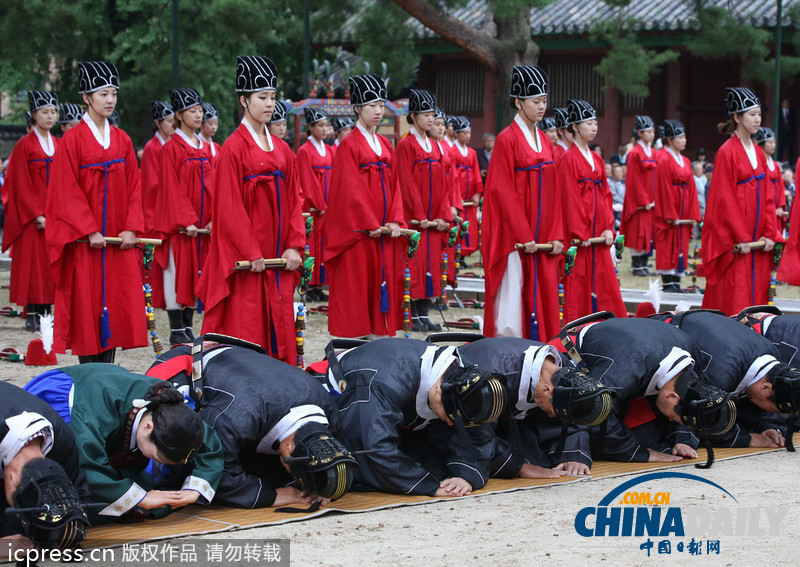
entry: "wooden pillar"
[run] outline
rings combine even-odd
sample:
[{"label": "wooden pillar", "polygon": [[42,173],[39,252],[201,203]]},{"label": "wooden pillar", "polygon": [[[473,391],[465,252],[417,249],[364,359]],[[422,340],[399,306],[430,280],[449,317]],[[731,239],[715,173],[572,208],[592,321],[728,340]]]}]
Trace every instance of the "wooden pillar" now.
[{"label": "wooden pillar", "polygon": [[604,120],[595,143],[600,144],[604,151],[604,161],[608,161],[611,155],[617,152],[619,142],[628,137],[622,137],[622,99],[621,95],[617,89],[609,86],[605,89],[604,107],[605,105]]}]

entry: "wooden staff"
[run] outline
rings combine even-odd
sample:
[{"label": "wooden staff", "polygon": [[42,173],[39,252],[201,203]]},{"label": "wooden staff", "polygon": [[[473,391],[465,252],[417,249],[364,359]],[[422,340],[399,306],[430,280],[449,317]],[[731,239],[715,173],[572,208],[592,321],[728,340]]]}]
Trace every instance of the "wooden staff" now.
[{"label": "wooden staff", "polygon": [[[549,251],[553,251],[553,243],[535,243],[535,250]],[[526,245],[521,243],[515,243],[515,250],[524,250]]]},{"label": "wooden staff", "polygon": [[[400,234],[404,236],[411,237],[415,235],[420,233],[417,231],[409,229],[404,229],[400,228]],[[386,226],[380,226],[381,234],[388,234],[392,231]],[[355,232],[367,234],[371,231],[365,230],[358,230]]]},{"label": "wooden staff", "polygon": [[[285,267],[287,263],[287,260],[283,258],[270,258],[264,260],[266,268],[274,268]],[[252,266],[252,261],[242,260],[237,262],[236,260],[234,270],[249,270]]]},{"label": "wooden staff", "polygon": [[760,241],[741,243],[734,245],[733,252],[740,253],[744,245],[748,245],[751,250],[760,250],[765,248],[766,244],[765,240],[758,240]]},{"label": "wooden staff", "polygon": [[477,204],[472,201],[467,201],[465,200],[461,202],[463,207],[473,206],[477,206]]},{"label": "wooden staff", "polygon": [[[203,228],[201,228],[196,230],[197,235],[198,234],[207,234],[205,235],[211,234],[211,229]],[[184,227],[184,229],[180,229],[179,228],[178,233],[183,234],[187,234],[187,231]]]},{"label": "wooden staff", "polygon": [[[603,237],[592,237],[586,240],[590,245],[605,244],[607,240]],[[579,239],[572,239],[571,242],[572,245],[579,245],[583,242]]]},{"label": "wooden staff", "polygon": [[674,220],[672,224],[675,225],[692,225],[696,222],[692,219],[676,219],[678,220]]},{"label": "wooden staff", "polygon": [[305,212],[303,212],[302,215],[305,220],[311,216],[311,213]]},{"label": "wooden staff", "polygon": [[[135,244],[149,245],[160,245],[164,242],[160,239],[146,238],[135,238]],[[115,237],[103,236],[104,240],[109,244],[115,244],[119,245],[122,244],[123,240],[121,237]],[[89,243],[89,240],[81,239],[76,242],[83,243]]]}]

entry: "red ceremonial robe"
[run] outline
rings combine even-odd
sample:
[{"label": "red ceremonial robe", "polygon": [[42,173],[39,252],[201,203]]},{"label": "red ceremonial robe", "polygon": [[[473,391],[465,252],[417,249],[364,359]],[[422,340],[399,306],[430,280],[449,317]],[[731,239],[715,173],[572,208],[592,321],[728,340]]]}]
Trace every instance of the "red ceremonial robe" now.
[{"label": "red ceremonial robe", "polygon": [[[768,186],[774,193],[776,212],[779,207],[786,211],[786,202],[785,185],[783,181],[783,173],[781,167],[771,158],[765,159],[766,165],[765,172]],[[777,220],[776,226],[778,233],[777,238],[783,239],[783,232],[786,226],[786,217],[782,217]]]},{"label": "red ceremonial robe", "polygon": [[[449,205],[451,214],[455,208],[459,216],[463,214],[463,208],[460,193],[455,186],[454,162],[447,145],[443,140],[437,142],[441,158],[441,163],[445,179],[446,192],[450,197]],[[444,251],[447,255],[447,280],[450,285],[455,287],[456,279],[456,257],[460,250],[460,241],[457,237],[452,247],[448,246],[449,242],[449,233],[445,236]]]},{"label": "red ceremonial robe", "polygon": [[[800,206],[796,205],[798,199],[794,199],[790,208],[788,239],[782,254],[777,275],[778,279],[793,285],[800,285],[800,227]],[[797,160],[796,167],[796,174],[800,173],[800,159]]]},{"label": "red ceremonial robe", "polygon": [[645,210],[646,206],[655,201],[655,186],[656,182],[655,171],[657,165],[656,150],[651,147],[649,157],[646,152],[643,143],[639,141],[628,154],[625,187],[625,195],[621,220],[620,233],[625,235],[625,246],[633,250],[650,252],[653,235],[653,210]]},{"label": "red ceremonial robe", "polygon": [[559,139],[558,143],[554,144],[554,153],[557,165],[561,157],[566,153],[567,149]]},{"label": "red ceremonial robe", "polygon": [[[596,153],[591,152],[594,168],[589,163],[577,144],[573,144],[558,163],[558,176],[562,199],[562,206],[567,236],[565,247],[574,239],[584,241],[592,237],[599,237],[604,230],[614,230],[613,199],[608,187],[603,161]],[[611,311],[619,317],[627,317],[627,311],[623,302],[613,260],[608,246],[600,244],[584,247],[578,244],[573,273],[565,279],[564,323],[595,312],[606,310]]]},{"label": "red ceremonial robe", "polygon": [[656,169],[656,180],[655,205],[653,218],[657,269],[666,271],[674,269],[681,273],[685,271],[688,261],[688,250],[693,228],[692,225],[675,225],[668,222],[680,219],[690,219],[700,222],[701,218],[697,193],[690,161],[684,156],[679,156],[682,164],[680,167],[671,151],[667,150],[660,160]]},{"label": "red ceremonial robe", "polygon": [[702,258],[701,275],[706,276],[706,286],[702,307],[721,310],[728,315],[736,314],[747,306],[767,304],[773,253],[757,250],[747,254],[732,253],[734,245],[743,242],[756,241],[763,237],[775,240],[776,236],[776,218],[774,196],[765,179],[765,156],[756,148],[757,167],[752,166],[740,139],[735,134],[723,144],[715,156],[713,177],[709,191],[702,233]]},{"label": "red ceremonial robe", "polygon": [[203,140],[204,145],[208,144],[210,155],[210,161],[213,169],[216,169],[216,164],[222,148],[219,144],[211,140],[206,139],[202,134],[198,134],[198,137]]},{"label": "red ceremonial robe", "polygon": [[[148,237],[154,236],[154,222],[160,170],[159,156],[164,144],[158,133],[145,144],[140,167],[140,171],[142,194],[142,203],[144,223],[144,235]],[[163,276],[162,269],[156,262],[152,262],[150,271],[143,274],[143,284],[150,283],[152,291],[152,303],[153,307],[165,308],[163,289]]]},{"label": "red ceremonial robe", "polygon": [[[394,176],[397,186],[401,192],[406,223],[412,219],[419,220],[423,219],[432,220],[438,218],[448,221],[452,221],[452,211],[450,207],[451,188],[447,181],[439,146],[433,139],[427,138],[430,151],[424,149],[413,131],[399,142],[395,150]],[[415,227],[411,227],[422,232],[418,250],[409,265],[411,276],[411,299],[418,299],[439,297],[441,293],[442,265],[442,257],[448,237],[448,231],[439,231],[434,228],[422,229]]]},{"label": "red ceremonial robe", "polygon": [[[522,296],[523,313],[518,313],[522,320],[523,338],[545,342],[557,334],[561,328],[558,296],[559,274],[559,257],[543,251],[530,254],[515,250],[515,243],[563,241],[565,234],[554,147],[547,136],[535,130],[542,151],[536,152],[527,139],[517,120],[498,135],[487,175],[484,203],[484,235],[483,250],[486,284],[485,320],[483,334],[490,337],[496,335],[495,322],[499,287],[507,270],[509,254],[518,253],[522,263],[523,287],[519,291]],[[535,316],[537,331],[536,336],[531,336]]]},{"label": "red ceremonial robe", "polygon": [[323,260],[324,246],[323,230],[324,212],[326,210],[330,184],[334,150],[326,144],[320,143],[325,152],[324,156],[320,154],[311,137],[306,141],[297,152],[297,161],[300,183],[302,187],[304,198],[303,210],[309,213],[312,208],[318,212],[311,212],[314,222],[312,231],[308,241],[309,255],[315,258],[314,271],[309,285],[320,286],[326,282],[326,274]]},{"label": "red ceremonial robe", "polygon": [[[13,246],[11,254],[13,258],[10,281],[10,301],[19,305],[36,304],[52,304],[55,296],[55,286],[46,249],[45,231],[37,228],[34,219],[45,214],[47,196],[52,172],[52,157],[46,153],[36,132],[32,131],[18,141],[10,156],[3,188],[3,197],[5,217],[2,246],[4,252]],[[58,148],[60,140],[50,134],[53,148]]]},{"label": "red ceremonial robe", "polygon": [[[143,232],[143,223],[140,180],[134,148],[128,135],[118,127],[109,127],[109,146],[105,150],[95,137],[85,115],[83,120],[64,134],[53,161],[52,182],[55,190],[48,193],[46,240],[56,286],[54,349],[60,354],[71,348],[72,355],[93,355],[115,347],[131,348],[147,346],[146,316],[142,286],[142,253],[137,247],[122,251],[118,245],[109,245],[100,250],[75,241],[95,232],[115,237],[124,231],[131,231],[140,236]],[[101,316],[106,305],[111,335],[105,345],[101,343]]]},{"label": "red ceremonial robe", "polygon": [[[450,150],[454,165],[454,182],[458,197],[463,201],[474,201],[479,204],[483,191],[483,184],[475,150],[456,143]],[[458,208],[463,210],[463,217],[465,221],[469,221],[468,233],[462,243],[462,256],[466,257],[478,250],[478,233],[477,206],[462,207],[458,202]],[[466,155],[461,152],[465,151]]]},{"label": "red ceremonial robe", "polygon": [[334,158],[332,179],[326,215],[337,222],[326,222],[324,228],[326,243],[324,255],[330,286],[328,327],[330,334],[342,337],[359,337],[368,335],[393,336],[402,326],[402,309],[404,258],[409,242],[403,237],[395,238],[385,235],[375,239],[356,231],[373,230],[392,221],[404,226],[402,196],[394,181],[392,172],[393,154],[390,142],[382,136],[376,136],[382,150],[379,157],[373,149],[358,126],[342,140]]},{"label": "red ceremonial robe", "polygon": [[206,312],[202,327],[202,333],[215,332],[242,338],[261,345],[274,357],[292,365],[297,363],[293,302],[295,274],[282,269],[268,268],[261,273],[233,269],[237,261],[278,258],[288,249],[303,250],[305,239],[298,180],[294,154],[285,142],[272,135],[273,151],[265,151],[256,142],[244,120],[224,144],[215,174],[215,188],[212,213],[214,221],[210,248],[198,287],[198,296],[203,300]]},{"label": "red ceremonial robe", "polygon": [[165,145],[160,154],[160,182],[158,187],[155,223],[155,233],[165,242],[156,249],[156,260],[162,270],[167,268],[171,249],[175,266],[175,289],[178,303],[184,306],[194,307],[197,285],[210,245],[210,235],[189,236],[177,232],[191,225],[205,229],[212,219],[213,173],[209,144],[204,142],[200,148],[195,148],[177,131]]}]

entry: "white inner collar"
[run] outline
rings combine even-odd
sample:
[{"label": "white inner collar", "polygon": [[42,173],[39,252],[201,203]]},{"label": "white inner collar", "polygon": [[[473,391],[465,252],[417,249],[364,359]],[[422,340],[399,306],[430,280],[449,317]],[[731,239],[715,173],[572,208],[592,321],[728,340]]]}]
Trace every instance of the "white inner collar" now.
[{"label": "white inner collar", "polygon": [[96,140],[104,149],[108,149],[110,145],[110,128],[108,120],[104,119],[103,133],[101,134],[93,121],[92,121],[87,112],[83,115],[82,119],[89,127]]},{"label": "white inner collar", "polygon": [[212,157],[216,156],[216,149],[212,141],[204,136],[202,133],[198,133],[197,135],[199,139],[208,144]]},{"label": "white inner collar", "polygon": [[559,139],[557,142],[557,144],[561,146],[564,150],[567,150],[568,148],[569,147],[565,144],[563,140]]},{"label": "white inner collar", "polygon": [[468,148],[465,146],[461,145],[461,143],[457,140],[456,139],[455,146],[463,157],[467,157],[468,153]]},{"label": "white inner collar", "polygon": [[277,441],[278,444],[305,424],[314,422],[327,426],[329,422],[322,408],[312,404],[308,404],[291,408],[287,414],[282,418],[278,422],[259,443],[256,450],[258,453],[271,454],[275,454],[279,453],[273,447]]},{"label": "white inner collar", "polygon": [[368,132],[359,119],[356,123],[356,129],[360,132],[367,142],[372,150],[380,157],[382,153],[382,150],[380,142],[377,138],[376,134]]},{"label": "white inner collar", "polygon": [[455,140],[451,140],[449,137],[445,136],[444,140],[448,145],[451,149],[455,144]]},{"label": "white inner collar", "polygon": [[740,138],[738,134],[735,134],[736,137],[740,142],[742,146],[746,153],[751,165],[754,170],[757,168],[758,163],[756,153],[756,149],[755,145],[751,140],[749,148],[745,145],[744,141]]},{"label": "white inner collar", "polygon": [[137,413],[131,432],[131,438],[128,450],[132,451],[137,447],[137,443],[136,438],[141,419],[149,410],[143,409]]},{"label": "white inner collar", "polygon": [[595,169],[595,165],[591,149],[589,149],[587,144],[586,150],[580,146],[576,141],[575,144],[581,153],[590,165],[593,172]]},{"label": "white inner collar", "polygon": [[420,382],[415,401],[415,406],[417,413],[425,422],[414,429],[420,429],[426,426],[432,420],[439,418],[430,408],[428,404],[428,394],[433,385],[450,365],[457,362],[457,358],[454,354],[455,350],[454,346],[446,347],[437,359],[436,354],[441,348],[431,344],[426,350],[421,357],[420,378]]},{"label": "white inner collar", "polygon": [[653,156],[652,155],[652,146],[648,144],[641,140],[638,141],[639,145],[641,146],[648,158]]},{"label": "white inner collar", "polygon": [[551,345],[531,345],[524,353],[523,363],[520,376],[520,381],[518,393],[518,398],[514,408],[518,411],[514,414],[514,419],[524,419],[528,410],[538,407],[536,403],[528,400],[533,398],[533,393],[540,379],[543,364],[548,357],[559,367],[561,366],[561,359],[557,350]]},{"label": "white inner collar", "polygon": [[416,139],[421,148],[427,153],[430,153],[432,150],[431,142],[429,136],[425,135],[425,136],[418,132],[414,126],[411,126],[410,131]]},{"label": "white inner collar", "polygon": [[160,132],[161,131],[156,131],[155,136],[158,140],[162,146],[165,145],[167,140],[164,139]]},{"label": "white inner collar", "polygon": [[197,142],[200,145],[195,146],[195,144],[188,135],[180,129],[176,129],[175,133],[181,137],[186,143],[195,149],[203,149],[203,141],[200,136],[196,136]]},{"label": "white inner collar", "polygon": [[644,395],[648,396],[657,394],[660,389],[678,375],[679,373],[688,368],[690,369],[694,367],[694,360],[688,352],[678,347],[673,347],[670,352],[660,363],[658,368],[651,378]]},{"label": "white inner collar", "polygon": [[242,118],[242,122],[250,133],[252,138],[258,147],[264,151],[269,152],[273,151],[274,147],[271,136],[266,124],[263,125],[267,143],[267,147],[262,146],[259,138],[255,130],[246,118]]},{"label": "white inner collar", "polygon": [[319,141],[314,137],[310,135],[308,139],[317,152],[321,157],[326,157],[326,145],[323,141]]},{"label": "white inner collar", "polygon": [[34,127],[33,129],[43,150],[48,157],[52,157],[55,151],[54,146],[50,132],[46,132],[46,137],[40,133],[38,128]]},{"label": "white inner collar", "polygon": [[767,165],[770,171],[774,171],[775,167],[774,161],[771,156],[766,158]]},{"label": "white inner collar", "polygon": [[538,130],[534,125],[534,130],[533,134],[519,114],[514,117],[514,121],[522,131],[529,145],[536,153],[540,153],[542,148]]},{"label": "white inner collar", "polygon": [[676,154],[674,150],[670,147],[668,146],[666,149],[680,167],[683,167],[684,164],[682,158],[681,154]]}]

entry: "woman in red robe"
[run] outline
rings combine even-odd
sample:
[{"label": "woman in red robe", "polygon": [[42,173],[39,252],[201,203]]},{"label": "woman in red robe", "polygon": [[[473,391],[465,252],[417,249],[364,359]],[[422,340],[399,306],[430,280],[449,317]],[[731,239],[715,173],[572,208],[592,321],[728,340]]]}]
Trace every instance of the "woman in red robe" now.
[{"label": "woman in red robe", "polygon": [[[664,124],[665,153],[659,161],[656,171],[655,206],[653,218],[656,255],[656,267],[663,281],[663,290],[667,292],[683,292],[679,282],[685,271],[688,259],[689,243],[694,225],[700,222],[701,218],[696,188],[690,162],[681,152],[685,149],[686,141],[685,130],[682,123],[676,120],[666,120]],[[691,222],[678,224],[678,220]]]},{"label": "woman in red robe", "polygon": [[[261,345],[274,357],[292,365],[298,364],[293,304],[294,290],[294,272],[300,266],[305,237],[294,155],[287,144],[268,133],[267,124],[276,105],[277,73],[274,63],[264,56],[237,57],[236,91],[245,114],[241,124],[224,143],[216,171],[212,216],[214,223],[210,247],[198,288],[198,295],[204,302],[206,311],[202,328],[203,333],[219,333],[242,338]],[[285,259],[285,267],[266,267],[264,259]],[[237,261],[250,261],[250,270],[233,270]]]},{"label": "woman in red robe", "polygon": [[631,250],[632,270],[634,276],[646,276],[650,275],[647,265],[653,238],[653,209],[655,201],[655,171],[657,163],[655,151],[652,147],[655,135],[655,127],[653,121],[649,116],[637,115],[635,128],[638,133],[639,141],[628,154],[624,201],[621,221],[620,232],[625,235],[625,246]]},{"label": "woman in red robe", "polygon": [[471,136],[471,123],[465,116],[456,116],[453,122],[453,128],[455,136],[455,143],[450,149],[450,155],[454,162],[454,188],[462,202],[463,220],[469,222],[468,230],[462,243],[462,256],[465,258],[478,250],[478,224],[477,213],[483,191],[483,184],[475,150],[468,146]]},{"label": "woman in red robe", "polygon": [[554,111],[558,141],[555,145],[555,152],[557,163],[560,159],[573,143],[573,137],[571,133],[568,129],[568,112],[566,108],[555,108]]},{"label": "woman in red robe", "polygon": [[[718,309],[729,315],[734,315],[747,306],[766,304],[773,261],[773,249],[777,232],[774,193],[769,190],[765,177],[766,162],[763,154],[751,140],[761,123],[760,102],[754,92],[746,88],[727,88],[726,103],[729,120],[719,126],[721,134],[734,134],[719,148],[714,161],[714,173],[709,190],[702,234],[702,259],[701,274],[707,278],[702,308]],[[763,249],[751,249],[749,242],[763,241]],[[736,244],[741,245],[738,252],[733,251]]]},{"label": "woman in red robe", "polygon": [[13,259],[10,282],[10,302],[26,306],[26,330],[33,331],[39,329],[39,316],[50,312],[55,294],[55,287],[47,254],[45,236],[45,207],[50,184],[52,159],[60,140],[51,135],[50,131],[55,124],[58,101],[56,95],[48,91],[28,91],[33,126],[31,132],[19,140],[11,154],[6,172],[6,181],[3,187],[3,199],[5,215],[2,248],[4,252],[13,246],[11,253]]},{"label": "woman in red robe", "polygon": [[[452,216],[457,221],[463,209],[460,191],[456,191],[453,184],[454,174],[454,163],[447,144],[444,140],[446,136],[445,115],[441,108],[435,107],[434,112],[434,120],[428,135],[438,146],[441,157],[441,164],[444,174],[445,191],[449,198],[449,205]],[[455,287],[456,279],[456,257],[461,245],[457,240],[449,247],[449,233],[445,238],[445,243],[443,251],[447,254],[447,283]]]},{"label": "woman in red robe", "polygon": [[[568,242],[575,240],[580,241],[572,273],[566,278],[565,293],[564,322],[568,322],[594,312],[608,310],[620,317],[627,317],[627,312],[621,294],[610,249],[614,236],[613,200],[607,182],[604,165],[601,157],[587,147],[597,134],[596,112],[587,102],[570,100],[568,105],[569,115],[569,128],[574,137],[574,143],[558,162],[558,175],[562,199],[562,206]],[[588,239],[602,237],[605,241],[592,245]]]},{"label": "woman in red robe", "polygon": [[[558,183],[555,150],[548,137],[535,126],[543,119],[547,106],[548,86],[546,73],[537,66],[515,66],[512,72],[511,102],[518,111],[513,122],[498,135],[488,172],[484,200],[483,249],[486,283],[485,319],[483,333],[487,336],[513,336],[546,342],[554,337],[561,328],[558,296],[559,274],[559,257],[563,249],[564,231],[561,198]],[[536,250],[536,244],[551,244],[552,250]],[[515,249],[516,244],[522,244],[524,249]]]},{"label": "woman in red robe", "polygon": [[[154,222],[157,204],[160,165],[159,156],[163,147],[174,133],[174,113],[171,103],[163,101],[153,101],[151,107],[156,131],[154,136],[146,144],[144,148],[140,166],[144,223],[144,234],[148,237],[155,237]],[[152,262],[150,270],[143,274],[143,284],[150,284],[152,292],[152,307],[165,308],[162,270],[156,262]]]},{"label": "woman in red robe", "polygon": [[[328,328],[331,335],[343,337],[393,337],[402,324],[403,270],[407,240],[399,238],[403,217],[402,197],[391,170],[394,164],[391,142],[375,132],[382,118],[387,94],[384,81],[380,76],[372,74],[349,77],[351,103],[358,118],[355,129],[342,140],[334,158],[333,175],[326,215],[337,222],[326,222],[324,229],[326,244],[323,259],[326,264],[330,287]],[[385,235],[380,227],[388,227]]]},{"label": "woman in red robe", "polygon": [[783,174],[781,166],[773,160],[773,156],[776,146],[775,135],[772,129],[760,126],[755,136],[755,140],[759,147],[763,151],[766,162],[766,168],[765,172],[768,186],[774,195],[776,210],[778,234],[782,239],[786,224],[789,214],[786,210],[786,194],[785,185],[783,181]]},{"label": "woman in red robe", "polygon": [[[56,191],[49,192],[46,206],[48,223],[46,234],[48,252],[56,284],[54,346],[56,352],[62,353],[69,348],[82,362],[113,362],[116,347],[133,348],[147,345],[146,317],[141,274],[142,254],[134,247],[137,234],[143,233],[143,223],[140,180],[134,148],[129,137],[121,129],[109,125],[108,118],[115,109],[120,74],[112,63],[95,61],[78,63],[79,86],[87,111],[79,125],[66,132],[54,156],[52,178]],[[105,236],[121,238],[121,245],[106,245]]]},{"label": "woman in red robe", "polygon": [[174,134],[160,152],[160,181],[158,187],[155,226],[156,235],[165,242],[156,250],[156,261],[162,270],[165,305],[170,323],[170,345],[194,341],[192,323],[196,302],[196,288],[210,244],[209,234],[197,233],[199,229],[212,230],[213,169],[209,144],[202,141],[194,132],[201,127],[203,115],[202,100],[196,89],[183,88],[170,90],[177,128]]},{"label": "woman in red robe", "polygon": [[317,108],[305,107],[304,113],[308,131],[307,141],[298,149],[297,162],[300,182],[304,197],[304,212],[310,212],[314,220],[313,228],[308,242],[309,248],[309,255],[315,258],[314,269],[307,294],[307,299],[311,301],[327,301],[328,297],[321,288],[326,282],[326,274],[323,259],[324,248],[323,223],[330,188],[332,163],[335,150],[323,142],[328,133],[329,123],[326,114]]},{"label": "woman in red robe", "polygon": [[429,315],[431,299],[440,298],[442,291],[442,259],[448,235],[447,231],[453,218],[451,203],[452,189],[447,179],[440,146],[427,135],[433,126],[436,99],[433,94],[425,90],[411,89],[407,119],[412,125],[409,134],[399,142],[395,151],[395,163],[394,172],[397,185],[402,195],[405,222],[422,232],[418,251],[410,263],[411,283],[411,314],[413,331],[441,331],[441,325],[431,322]]},{"label": "woman in red robe", "polygon": [[212,167],[215,169],[217,160],[222,148],[219,144],[212,140],[217,133],[219,124],[218,115],[218,111],[212,103],[202,102],[203,116],[201,128],[198,137],[202,140],[204,144],[208,144],[211,156],[210,158]]}]

